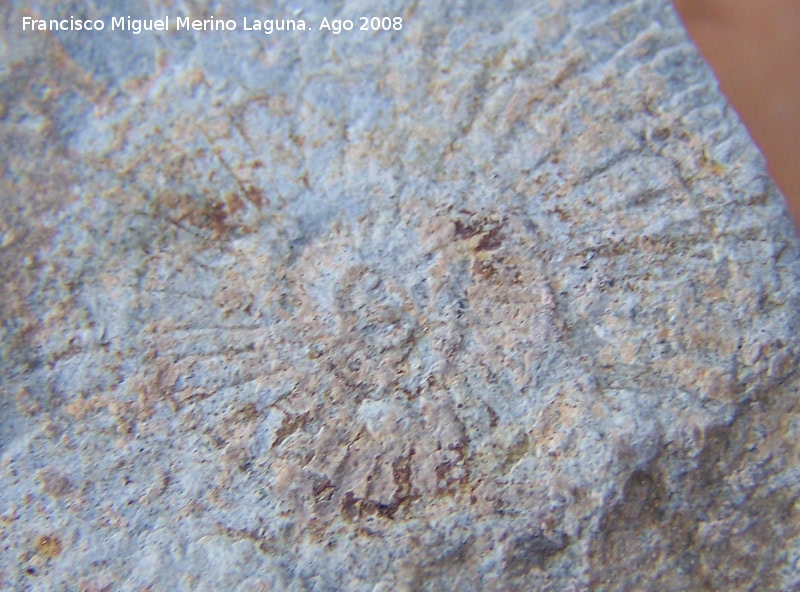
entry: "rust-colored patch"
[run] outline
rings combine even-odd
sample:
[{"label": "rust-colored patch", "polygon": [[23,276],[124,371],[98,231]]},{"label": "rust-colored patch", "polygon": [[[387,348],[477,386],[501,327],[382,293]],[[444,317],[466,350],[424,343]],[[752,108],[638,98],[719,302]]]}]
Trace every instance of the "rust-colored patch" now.
[{"label": "rust-colored patch", "polygon": [[496,428],[499,423],[499,416],[497,412],[493,408],[487,404],[486,408],[489,415],[489,424],[491,428]]},{"label": "rust-colored patch", "polygon": [[492,261],[475,261],[472,267],[472,271],[477,275],[479,275],[485,279],[491,279],[497,273],[497,269]]},{"label": "rust-colored patch", "polygon": [[484,251],[495,250],[502,245],[502,241],[501,230],[502,226],[498,224],[498,225],[485,232],[478,243],[476,250],[479,251]]},{"label": "rust-colored patch", "polygon": [[247,403],[240,407],[230,419],[237,423],[250,423],[257,419],[260,415],[256,406],[254,403]]},{"label": "rust-colored patch", "polygon": [[368,499],[357,498],[352,491],[348,491],[342,500],[341,505],[341,510],[345,517],[352,521],[371,515],[376,515],[387,519],[388,520],[393,520],[395,514],[406,498],[401,499],[395,498],[391,503],[387,504]]},{"label": "rust-colored patch", "polygon": [[202,213],[209,221],[213,229],[214,237],[217,238],[221,237],[228,229],[228,225],[226,221],[228,214],[225,204],[221,202],[210,202],[204,209]]},{"label": "rust-colored patch", "polygon": [[[352,521],[369,516],[379,516],[389,520],[393,520],[397,512],[403,505],[420,498],[419,494],[414,488],[412,482],[413,467],[412,462],[416,450],[412,447],[406,455],[397,458],[392,464],[393,481],[396,486],[395,492],[388,503],[366,498],[357,497],[353,491],[346,492],[340,503],[341,511],[346,518]],[[329,495],[328,499],[333,496]]]},{"label": "rust-colored patch", "polygon": [[36,552],[41,556],[47,559],[53,559],[59,556],[63,549],[62,543],[58,537],[54,535],[44,535],[39,537],[36,543]]},{"label": "rust-colored patch", "polygon": [[46,494],[54,498],[62,498],[70,494],[75,490],[74,486],[67,478],[62,475],[53,467],[49,467],[39,471],[37,476],[41,484],[42,491]]},{"label": "rust-colored patch", "polygon": [[553,209],[553,213],[555,213],[557,218],[562,222],[565,222],[569,220],[569,215],[561,208],[557,206]]},{"label": "rust-colored patch", "polygon": [[470,241],[470,247],[475,252],[493,251],[498,249],[502,246],[503,238],[503,230],[504,224],[502,220],[498,220],[487,216],[478,216],[470,212],[462,211],[462,213],[470,215],[467,220],[457,219],[454,222],[454,237],[458,240],[469,240],[475,237],[479,237],[476,242]]},{"label": "rust-colored patch", "polygon": [[267,201],[264,195],[262,190],[252,185],[248,185],[245,189],[245,198],[257,207],[260,207]]},{"label": "rust-colored patch", "polygon": [[335,487],[327,477],[315,477],[312,483],[312,495],[318,503],[329,501],[333,496],[335,492]]},{"label": "rust-colored patch", "polygon": [[244,203],[238,194],[234,192],[231,192],[226,195],[225,199],[228,211],[232,214],[236,214],[241,211],[244,207]]},{"label": "rust-colored patch", "polygon": [[478,234],[480,232],[477,228],[464,223],[456,219],[455,224],[455,237],[458,239],[464,240],[472,237]]},{"label": "rust-colored patch", "polygon": [[299,415],[286,419],[281,426],[276,432],[275,439],[272,446],[273,448],[277,448],[284,441],[295,432],[303,427],[311,420],[311,416],[310,412],[306,412]]},{"label": "rust-colored patch", "polygon": [[659,128],[652,133],[652,138],[660,141],[664,141],[671,136],[671,132],[669,128]]},{"label": "rust-colored patch", "polygon": [[535,569],[540,571],[545,569],[548,561],[566,549],[568,545],[568,538],[563,535],[555,537],[548,537],[540,532],[519,536],[511,545],[506,561],[507,568],[512,577],[520,577]]},{"label": "rust-colored patch", "polygon": [[412,491],[411,477],[412,475],[412,460],[415,454],[415,450],[412,446],[407,456],[396,459],[392,464],[394,480],[398,487],[395,497],[402,500],[411,495]]}]

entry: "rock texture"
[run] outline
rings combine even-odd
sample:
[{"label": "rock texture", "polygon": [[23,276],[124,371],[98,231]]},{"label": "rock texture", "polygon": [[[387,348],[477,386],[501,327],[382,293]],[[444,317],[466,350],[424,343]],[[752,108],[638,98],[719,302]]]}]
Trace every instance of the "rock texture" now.
[{"label": "rock texture", "polygon": [[[800,588],[800,417],[797,413],[800,300],[798,241],[761,158],[664,0],[444,2],[427,1],[177,2],[8,2],[2,7],[0,269],[3,286],[0,373],[0,587],[16,590],[787,590]],[[310,32],[22,33],[24,15],[159,18],[164,14],[227,18],[305,18]],[[363,16],[402,16],[401,31],[334,35],[316,30],[321,19]]]}]

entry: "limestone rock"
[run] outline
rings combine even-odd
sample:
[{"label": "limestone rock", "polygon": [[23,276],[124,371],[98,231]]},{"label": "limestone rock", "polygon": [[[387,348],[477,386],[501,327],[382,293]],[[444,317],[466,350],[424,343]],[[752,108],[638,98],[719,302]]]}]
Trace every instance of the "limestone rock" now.
[{"label": "limestone rock", "polygon": [[[780,590],[800,588],[798,360],[800,319],[798,240],[762,160],[665,0],[444,2],[161,2],[57,3],[7,2],[2,14],[0,268],[3,283],[0,373],[0,586],[16,590]],[[238,31],[111,32],[112,16],[163,17],[234,19]],[[106,21],[104,32],[22,32],[23,16],[69,17]],[[268,34],[242,31],[243,19],[304,18],[311,30]],[[402,17],[402,30],[358,32],[361,16]],[[337,35],[318,29],[323,18],[354,19],[354,29]]]}]

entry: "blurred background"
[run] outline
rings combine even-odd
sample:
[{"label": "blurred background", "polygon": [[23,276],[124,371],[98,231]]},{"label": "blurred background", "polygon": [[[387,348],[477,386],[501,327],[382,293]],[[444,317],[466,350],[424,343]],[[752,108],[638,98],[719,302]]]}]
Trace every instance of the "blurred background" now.
[{"label": "blurred background", "polygon": [[796,225],[800,228],[800,0],[672,0],[696,45],[715,71],[721,88],[746,125],[751,135],[767,158],[771,174],[787,198]]}]

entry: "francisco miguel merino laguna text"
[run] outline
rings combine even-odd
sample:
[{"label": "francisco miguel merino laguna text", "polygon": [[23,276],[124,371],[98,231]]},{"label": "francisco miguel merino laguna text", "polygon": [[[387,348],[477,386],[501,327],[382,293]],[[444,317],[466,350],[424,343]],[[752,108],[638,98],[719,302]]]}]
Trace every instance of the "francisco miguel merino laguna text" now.
[{"label": "francisco miguel merino laguna text", "polygon": [[[191,19],[187,17],[174,17],[166,16],[161,19],[136,19],[128,17],[111,17],[110,30],[129,31],[136,35],[144,31],[168,31],[173,30],[210,31],[232,31],[237,29],[237,22],[231,19],[219,19],[212,17],[205,19]],[[67,19],[36,19],[25,15],[22,20],[23,31],[100,31],[105,29],[105,21],[101,19],[77,19],[71,16]],[[271,19],[261,20],[242,18],[242,31],[260,31],[266,34],[284,31],[303,31],[309,29],[303,19]]]}]

